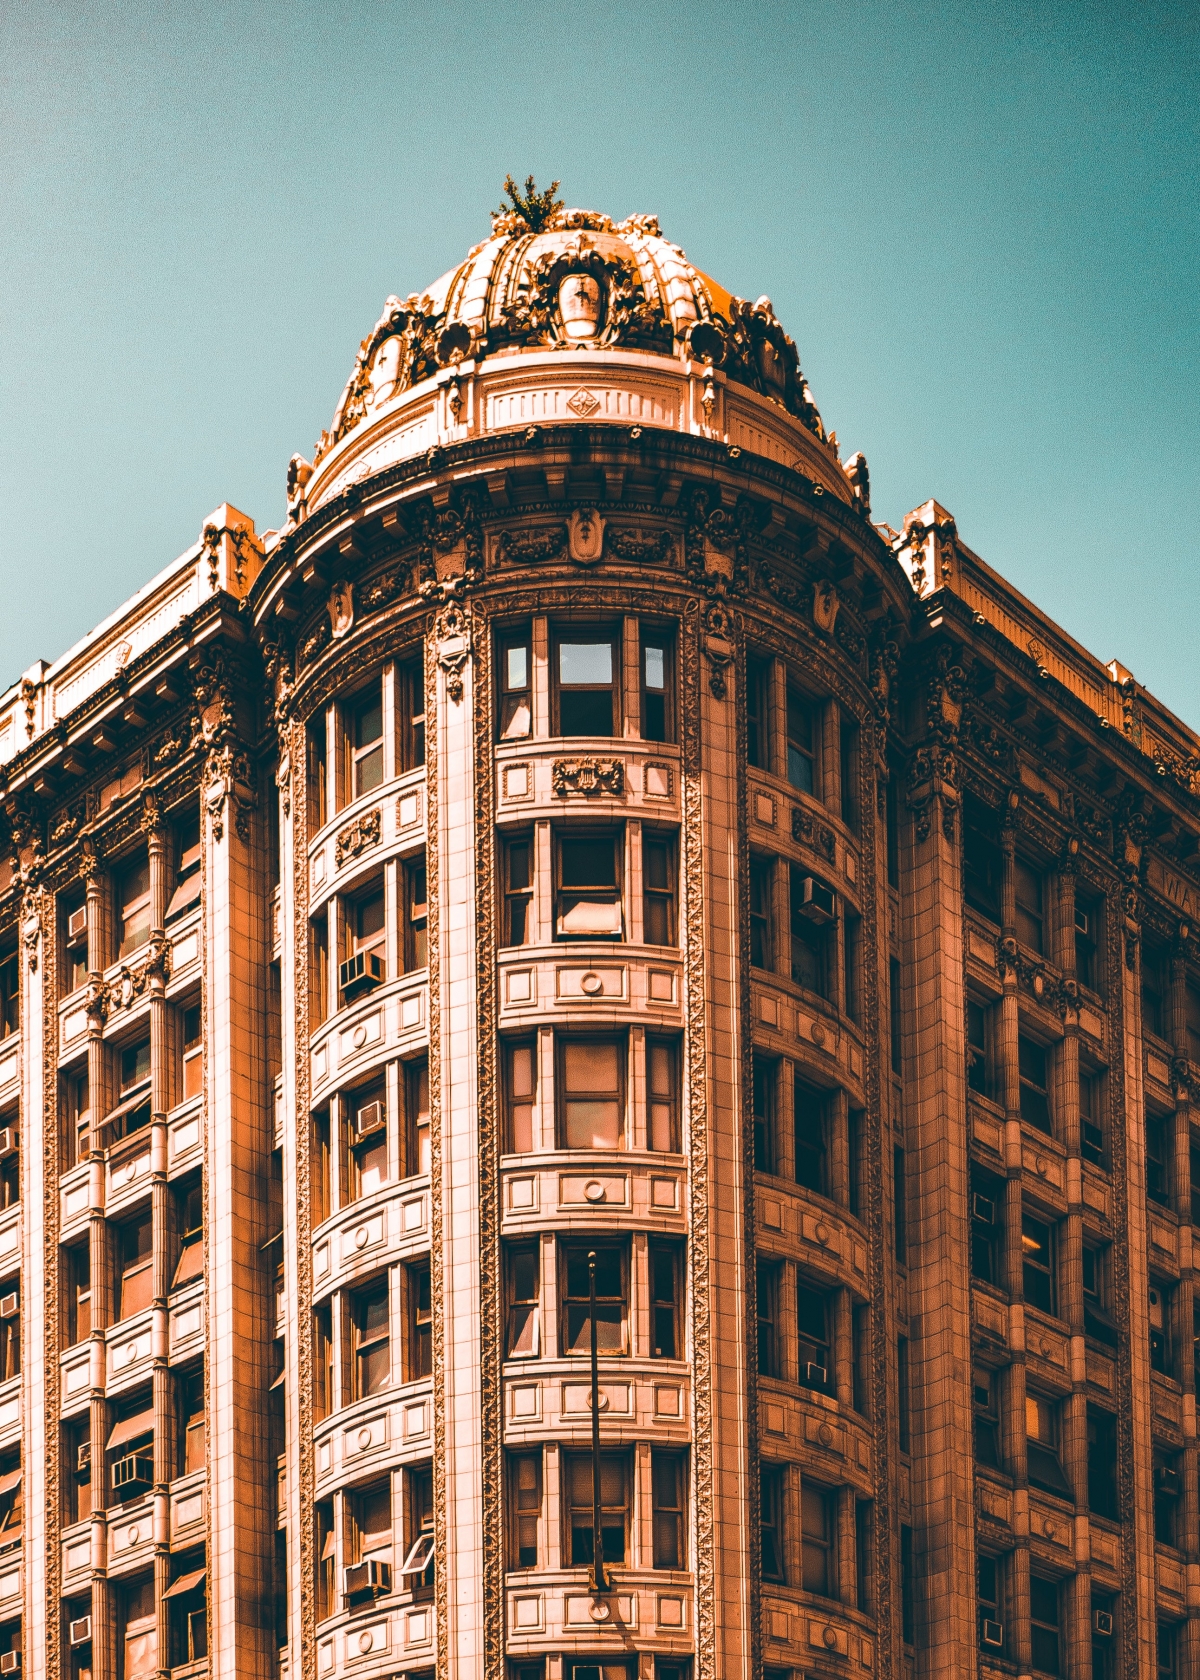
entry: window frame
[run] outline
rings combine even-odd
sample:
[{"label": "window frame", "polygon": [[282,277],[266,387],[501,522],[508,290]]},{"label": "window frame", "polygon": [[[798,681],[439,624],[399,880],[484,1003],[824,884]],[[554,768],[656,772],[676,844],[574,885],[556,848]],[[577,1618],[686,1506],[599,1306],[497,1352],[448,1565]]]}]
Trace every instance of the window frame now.
[{"label": "window frame", "polygon": [[[504,916],[503,943],[506,948],[520,948],[532,943],[533,922],[536,906],[534,893],[536,860],[536,838],[532,829],[505,834],[502,841],[504,896]],[[521,872],[514,870],[515,855],[523,849],[526,856],[525,878],[523,883],[513,878]]]},{"label": "window frame", "polygon": [[[663,949],[675,949],[678,945],[678,831],[644,826],[642,832],[643,943]],[[652,849],[665,860],[665,886],[652,884],[648,857]],[[666,938],[658,939],[652,937],[652,923],[661,918]],[[662,931],[656,926],[654,932]]]},{"label": "window frame", "polygon": [[[349,1293],[349,1317],[352,1359],[351,1366],[354,1402],[367,1399],[392,1387],[392,1349],[390,1291],[387,1274],[372,1280]],[[371,1383],[364,1375],[373,1359],[382,1352],[385,1357],[383,1379]],[[384,1311],[382,1328],[372,1328],[366,1321],[368,1310],[372,1302],[382,1300]]]},{"label": "window frame", "polygon": [[[369,680],[338,702],[341,747],[344,755],[340,809],[377,791],[386,783],[386,722],[382,671],[377,671]],[[378,707],[379,733],[365,742],[357,739],[361,721],[374,705]],[[378,776],[367,781],[361,768],[376,757],[378,762]]]},{"label": "window frame", "polygon": [[[619,823],[600,828],[579,828],[557,825],[552,829],[554,878],[554,940],[563,943],[623,943],[627,939],[628,927],[626,914],[624,869],[625,843],[624,825]],[[613,884],[604,883],[591,886],[566,886],[563,879],[564,846],[576,842],[595,843],[611,841],[613,860]],[[607,904],[615,905],[617,927],[609,931],[572,931],[564,928],[564,921],[577,907],[584,904],[596,906]]]},{"label": "window frame", "polygon": [[[623,638],[621,625],[599,621],[593,624],[554,622],[550,628],[550,656],[552,736],[562,739],[615,739],[620,737],[623,728],[622,701]],[[564,683],[561,676],[562,648],[570,646],[600,646],[607,644],[610,651],[610,679],[608,683]],[[611,698],[611,724],[609,730],[568,730],[563,727],[563,704],[564,690],[570,695],[587,695],[607,692]]]},{"label": "window frame", "polygon": [[[632,1456],[629,1447],[608,1447],[600,1451],[601,1509],[601,1537],[605,1565],[630,1568],[634,1490]],[[590,1555],[576,1556],[577,1550],[591,1555],[593,1547],[593,1529],[592,1454],[567,1447],[561,1454],[563,1462],[564,1567],[570,1569],[589,1568],[593,1561]],[[605,1472],[619,1471],[621,1496],[620,1503],[606,1497]],[[615,1555],[615,1548],[610,1549],[609,1536],[617,1524],[606,1519],[617,1513],[621,1518],[621,1556]],[[586,1503],[582,1498],[575,1480],[578,1472],[580,1484],[587,1482]],[[587,1531],[587,1545],[576,1546],[576,1537]],[[587,1520],[577,1522],[575,1513],[582,1513]]]},{"label": "window frame", "polygon": [[[651,1520],[652,1524],[651,1567],[656,1570],[683,1570],[687,1568],[687,1512],[688,1508],[687,1459],[686,1449],[653,1447],[651,1451]],[[660,1529],[669,1523],[673,1529],[673,1545],[660,1545]],[[671,1561],[664,1561],[667,1551],[674,1553]]]},{"label": "window frame", "polygon": [[[530,625],[498,631],[496,647],[496,737],[498,741],[529,739],[533,732],[533,641]],[[524,651],[523,681],[514,683],[510,655]]]},{"label": "window frame", "polygon": [[[542,1333],[540,1302],[541,1280],[541,1241],[536,1237],[528,1240],[506,1243],[504,1260],[506,1316],[505,1333],[505,1360],[538,1359],[542,1357]],[[528,1277],[533,1286],[533,1294],[526,1295],[519,1293],[523,1281],[518,1273],[523,1261],[530,1267]]]},{"label": "window frame", "polygon": [[[571,1293],[570,1273],[573,1260],[578,1258],[586,1274],[588,1252],[596,1251],[598,1262],[602,1255],[615,1256],[618,1268],[619,1294],[600,1293],[598,1268],[597,1304],[616,1306],[617,1316],[606,1321],[619,1326],[619,1345],[605,1345],[602,1335],[605,1321],[597,1314],[598,1353],[601,1359],[629,1357],[631,1352],[631,1276],[628,1238],[606,1235],[593,1238],[564,1233],[559,1242],[560,1358],[585,1359],[590,1355],[589,1296],[586,1290],[581,1294]],[[572,1334],[572,1311],[577,1315],[579,1330]]]},{"label": "window frame", "polygon": [[[629,1046],[627,1033],[560,1032],[555,1034],[555,1105],[556,1147],[561,1151],[614,1153],[627,1151],[629,1145]],[[599,1089],[569,1088],[567,1082],[568,1051],[582,1045],[612,1047],[616,1058],[617,1080],[615,1099],[617,1123],[616,1141],[611,1143],[571,1143],[567,1108],[572,1103],[595,1105],[614,1101],[612,1094]]]},{"label": "window frame", "polygon": [[[673,628],[657,629],[652,625],[641,622],[639,626],[639,674],[640,732],[642,740],[673,745],[677,736],[675,697],[676,634]],[[663,682],[660,690],[651,687],[648,654],[653,651],[661,653]],[[653,701],[661,697],[662,721],[649,722]],[[656,728],[662,732],[652,732]]]}]

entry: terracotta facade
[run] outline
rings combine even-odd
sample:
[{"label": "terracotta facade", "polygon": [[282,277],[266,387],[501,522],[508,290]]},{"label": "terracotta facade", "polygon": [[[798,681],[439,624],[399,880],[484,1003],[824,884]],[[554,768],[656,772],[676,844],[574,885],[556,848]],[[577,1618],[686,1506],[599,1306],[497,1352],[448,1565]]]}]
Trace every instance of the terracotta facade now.
[{"label": "terracotta facade", "polygon": [[[987,567],[932,501],[892,528],[871,521],[866,460],[841,461],[769,301],[732,299],[641,216],[619,223],[532,194],[426,295],[387,302],[312,462],[292,458],[285,527],[265,534],[226,504],[183,556],[60,661],[35,666],[0,701],[0,1672],[122,1680],[147,1675],[633,1680],[1200,1674],[1193,1217],[1200,1221],[1200,742],[1120,667],[1098,662]],[[597,1335],[603,1591],[594,1578],[591,1338]]]}]

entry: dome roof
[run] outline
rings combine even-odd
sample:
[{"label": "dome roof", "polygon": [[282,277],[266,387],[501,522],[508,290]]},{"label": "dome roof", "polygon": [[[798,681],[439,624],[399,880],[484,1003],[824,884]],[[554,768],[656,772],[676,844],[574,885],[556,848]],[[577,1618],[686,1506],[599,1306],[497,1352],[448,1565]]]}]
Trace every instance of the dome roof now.
[{"label": "dome roof", "polygon": [[[811,470],[813,447],[831,487],[849,500],[853,496],[800,369],[797,351],[765,295],[753,303],[732,295],[690,263],[682,250],[663,237],[656,217],[636,214],[618,222],[597,211],[567,208],[529,184],[523,199],[509,186],[514,205],[493,215],[491,236],[420,294],[388,298],[379,320],[363,341],[329,429],[321,434],[312,466],[295,456],[289,476],[289,514],[300,519],[349,477],[365,477],[389,460],[464,436],[542,421],[614,420],[689,430],[720,438]],[[538,358],[546,371],[537,393],[500,401],[499,384],[511,386],[518,356],[523,372]],[[642,375],[641,396],[597,388],[618,364]],[[592,390],[565,391],[548,407],[544,389],[551,378],[591,384]],[[746,408],[722,400],[734,385],[758,412],[751,424]],[[698,383],[695,397],[680,393],[682,383]],[[440,388],[445,400],[434,413],[434,397]],[[421,393],[430,400],[422,419]]]}]

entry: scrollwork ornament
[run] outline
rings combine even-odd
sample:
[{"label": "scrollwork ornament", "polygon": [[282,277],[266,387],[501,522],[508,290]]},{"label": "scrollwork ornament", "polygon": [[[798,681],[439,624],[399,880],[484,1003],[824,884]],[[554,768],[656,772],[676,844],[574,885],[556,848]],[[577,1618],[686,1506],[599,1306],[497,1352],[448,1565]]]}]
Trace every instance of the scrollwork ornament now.
[{"label": "scrollwork ornament", "polygon": [[257,802],[249,759],[245,751],[226,746],[209,754],[202,779],[204,807],[209,816],[214,841],[220,843],[224,836],[224,815],[227,802],[233,806],[235,831],[240,839],[248,841],[251,830],[251,813]]},{"label": "scrollwork ornament", "polygon": [[511,565],[537,564],[559,559],[567,545],[568,532],[565,524],[557,523],[525,532],[505,531],[499,534],[497,545],[502,561]]},{"label": "scrollwork ornament", "polygon": [[464,690],[463,673],[472,653],[472,633],[470,617],[462,606],[453,601],[435,617],[433,639],[436,650],[437,664],[445,675],[447,696],[455,704],[461,703]]},{"label": "scrollwork ornament", "polygon": [[712,601],[704,612],[703,648],[709,665],[709,688],[715,699],[722,700],[727,696],[726,673],[735,656],[736,640],[736,629],[733,616],[723,604]]},{"label": "scrollwork ornament", "polygon": [[21,919],[21,938],[26,955],[27,965],[30,972],[35,972],[38,966],[38,956],[42,930],[40,895],[33,891],[25,892],[22,900]]}]

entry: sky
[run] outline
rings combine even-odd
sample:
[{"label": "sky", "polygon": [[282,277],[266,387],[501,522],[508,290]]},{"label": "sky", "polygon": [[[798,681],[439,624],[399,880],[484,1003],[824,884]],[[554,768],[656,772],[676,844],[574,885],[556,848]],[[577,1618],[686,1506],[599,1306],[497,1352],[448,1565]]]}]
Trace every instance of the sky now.
[{"label": "sky", "polygon": [[283,522],[286,461],[312,449],[386,296],[422,289],[487,234],[505,174],[560,180],[567,205],[659,215],[665,235],[736,294],[771,297],[842,454],[867,453],[875,518],[893,523],[932,496],[954,515],[962,539],[1104,661],[1117,657],[1162,701],[1200,728],[1197,541],[1200,6],[1193,4],[750,4],[603,4],[353,4],[7,0],[0,14],[0,683],[63,651],[196,540],[206,515],[228,500],[267,530]]}]

